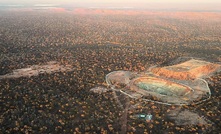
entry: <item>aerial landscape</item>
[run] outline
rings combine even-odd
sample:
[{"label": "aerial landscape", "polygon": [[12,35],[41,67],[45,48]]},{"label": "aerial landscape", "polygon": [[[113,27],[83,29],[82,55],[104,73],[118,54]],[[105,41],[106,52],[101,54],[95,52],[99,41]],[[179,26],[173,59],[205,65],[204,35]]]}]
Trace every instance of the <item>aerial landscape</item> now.
[{"label": "aerial landscape", "polygon": [[211,2],[204,0],[198,3],[187,0],[187,3],[180,3],[173,0],[155,2],[151,0],[147,2],[143,0],[132,0],[128,3],[123,0],[108,2],[97,0],[74,1],[66,0],[63,3],[57,0],[38,1],[30,2],[24,0],[20,2],[2,0],[0,4],[0,124],[0,133],[91,133],[100,133],[107,134],[112,133],[127,134],[173,134],[184,133],[217,134],[221,132],[221,54],[221,10],[219,9],[221,2],[215,0]]}]

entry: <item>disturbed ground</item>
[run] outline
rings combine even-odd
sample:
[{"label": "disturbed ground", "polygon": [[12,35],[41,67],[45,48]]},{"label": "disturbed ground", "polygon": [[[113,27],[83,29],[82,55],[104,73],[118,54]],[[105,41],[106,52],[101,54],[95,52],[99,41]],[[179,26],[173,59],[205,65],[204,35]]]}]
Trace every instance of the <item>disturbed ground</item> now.
[{"label": "disturbed ground", "polygon": [[181,63],[176,65],[163,67],[159,68],[152,68],[151,71],[155,74],[166,77],[171,78],[183,80],[188,80],[193,79],[191,80],[202,77],[207,76],[210,74],[212,74],[217,71],[221,71],[221,65],[214,63],[212,63],[200,60],[191,59],[191,60]]},{"label": "disturbed ground", "polygon": [[[211,120],[203,115],[199,112],[187,109],[183,109],[179,106],[193,105],[202,104],[211,98],[211,92],[206,81],[199,77],[209,78],[208,74],[214,74],[220,72],[220,65],[198,60],[191,59],[185,62],[176,65],[165,67],[160,68],[155,66],[151,67],[143,72],[114,71],[106,75],[105,79],[109,89],[100,87],[90,89],[90,91],[101,94],[112,90],[115,100],[119,107],[123,110],[122,117],[124,119],[121,123],[121,133],[125,133],[125,126],[127,126],[127,115],[130,110],[131,117],[140,120],[144,117],[149,117],[144,119],[148,123],[153,122],[152,117],[154,117],[149,110],[144,112],[135,112],[136,106],[141,104],[140,102],[128,104],[128,97],[132,99],[136,99],[145,102],[157,103],[161,105],[173,105],[173,109],[166,107],[163,108],[167,111],[164,118],[171,121],[175,126],[186,126],[186,127],[190,125],[195,126],[203,126],[203,132],[209,132],[210,128],[215,125]],[[177,72],[181,73],[185,73],[189,71],[193,73],[196,71],[196,77],[192,77],[192,80],[183,80],[179,79],[179,77],[175,77]],[[168,75],[163,71],[159,73],[163,78],[156,77],[154,73],[155,69],[159,70],[162,68],[166,68],[173,72],[173,79],[167,79],[172,77]],[[123,103],[119,100],[125,97],[127,101]],[[124,96],[117,95],[117,93],[124,95]],[[178,78],[175,82],[174,78]],[[211,68],[207,66],[212,66]],[[151,70],[152,72],[147,71]]]},{"label": "disturbed ground", "polygon": [[45,65],[33,65],[27,68],[23,68],[14,70],[12,71],[14,72],[3,75],[0,75],[0,79],[13,78],[25,77],[38,76],[40,74],[47,73],[51,74],[49,73],[59,72],[70,71],[74,68],[70,65],[61,65],[54,61],[50,61],[52,62],[49,62]]},{"label": "disturbed ground", "polygon": [[[143,72],[115,71],[112,72],[106,75],[105,79],[107,84],[115,91],[119,91],[123,93],[131,98],[141,98],[139,99],[146,98],[142,100],[168,105],[183,105],[198,104],[205,101],[211,97],[211,92],[207,82],[204,79],[212,76],[213,75],[221,71],[221,66],[217,63],[211,63],[206,61],[200,60],[196,60],[192,58],[182,63],[181,63],[170,66],[157,67],[155,66],[148,68]],[[170,62],[174,63],[179,60],[183,62],[183,59],[187,59],[187,57],[182,57]]]}]

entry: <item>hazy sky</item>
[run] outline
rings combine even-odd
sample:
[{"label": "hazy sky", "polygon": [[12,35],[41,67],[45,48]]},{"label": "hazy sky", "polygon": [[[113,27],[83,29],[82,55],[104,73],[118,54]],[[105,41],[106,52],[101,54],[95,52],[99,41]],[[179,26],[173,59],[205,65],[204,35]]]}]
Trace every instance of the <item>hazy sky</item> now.
[{"label": "hazy sky", "polygon": [[82,3],[195,3],[221,3],[221,0],[0,0],[0,4],[59,4]]},{"label": "hazy sky", "polygon": [[174,9],[183,10],[212,10],[217,10],[221,11],[220,9],[221,5],[221,0],[0,0],[0,7],[5,7],[5,6],[9,8],[18,7],[28,6],[43,7],[54,7],[52,6],[65,8],[70,7],[90,7],[88,8],[94,7],[98,8],[103,7],[129,7],[136,8],[157,9],[163,9],[170,10]]}]

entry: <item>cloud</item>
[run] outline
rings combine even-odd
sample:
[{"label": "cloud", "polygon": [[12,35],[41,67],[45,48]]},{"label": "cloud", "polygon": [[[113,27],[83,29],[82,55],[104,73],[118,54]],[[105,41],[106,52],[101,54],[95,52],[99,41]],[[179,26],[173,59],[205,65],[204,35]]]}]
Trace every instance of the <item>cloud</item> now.
[{"label": "cloud", "polygon": [[134,9],[134,7],[122,7],[118,6],[120,7],[90,7],[88,8],[95,9]]},{"label": "cloud", "polygon": [[16,4],[12,4],[14,5],[0,5],[0,7],[23,7],[25,5]]},{"label": "cloud", "polygon": [[34,7],[55,7],[59,6],[59,4],[35,4]]}]

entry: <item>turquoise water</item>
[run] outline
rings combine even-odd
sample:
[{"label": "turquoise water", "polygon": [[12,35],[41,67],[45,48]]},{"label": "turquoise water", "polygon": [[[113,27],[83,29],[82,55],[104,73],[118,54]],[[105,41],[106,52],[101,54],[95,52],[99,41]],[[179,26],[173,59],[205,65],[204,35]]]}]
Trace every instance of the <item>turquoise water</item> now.
[{"label": "turquoise water", "polygon": [[158,93],[162,95],[166,95],[171,96],[176,95],[174,93],[169,90],[171,89],[169,89],[165,87],[165,88],[154,85],[149,83],[139,82],[137,85],[139,88],[149,91]]}]

